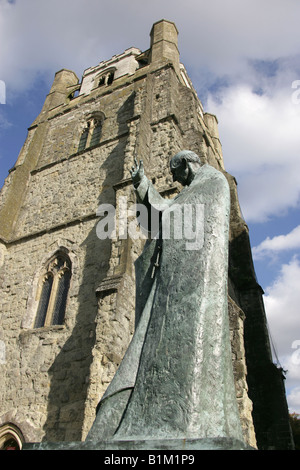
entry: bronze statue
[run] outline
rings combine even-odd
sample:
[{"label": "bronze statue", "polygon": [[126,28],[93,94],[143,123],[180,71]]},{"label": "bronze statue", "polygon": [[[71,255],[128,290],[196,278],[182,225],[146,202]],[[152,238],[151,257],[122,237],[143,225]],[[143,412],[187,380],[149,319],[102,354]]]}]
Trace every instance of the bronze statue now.
[{"label": "bronze statue", "polygon": [[[154,208],[161,216],[157,234],[146,242],[143,252],[136,262],[136,330],[130,345],[116,374],[101,401],[96,419],[87,439],[131,440],[205,438],[227,437],[243,440],[236,400],[235,387],[233,377],[227,305],[228,245],[230,200],[229,187],[225,176],[208,164],[202,164],[199,157],[191,151],[183,151],[174,156],[170,165],[174,181],[178,181],[184,186],[181,192],[172,200],[163,199],[145,175],[142,162],[136,161],[131,173],[138,202],[144,204],[150,210]],[[177,223],[164,235],[164,229],[178,214]],[[184,217],[187,206],[193,217]],[[183,222],[178,229],[178,220]]]}]

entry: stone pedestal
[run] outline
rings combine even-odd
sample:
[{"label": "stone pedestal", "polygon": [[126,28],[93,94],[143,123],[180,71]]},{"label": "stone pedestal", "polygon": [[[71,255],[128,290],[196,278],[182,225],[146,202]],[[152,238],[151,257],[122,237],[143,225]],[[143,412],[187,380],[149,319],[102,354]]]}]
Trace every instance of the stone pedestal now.
[{"label": "stone pedestal", "polygon": [[101,450],[105,451],[109,450],[122,451],[146,451],[150,450],[167,451],[192,451],[190,452],[201,450],[255,450],[243,442],[233,438],[204,438],[202,439],[172,439],[150,440],[127,440],[117,441],[111,440],[94,442],[90,441],[80,442],[67,442],[51,443],[47,442],[35,443],[27,443],[23,445],[23,450]]}]

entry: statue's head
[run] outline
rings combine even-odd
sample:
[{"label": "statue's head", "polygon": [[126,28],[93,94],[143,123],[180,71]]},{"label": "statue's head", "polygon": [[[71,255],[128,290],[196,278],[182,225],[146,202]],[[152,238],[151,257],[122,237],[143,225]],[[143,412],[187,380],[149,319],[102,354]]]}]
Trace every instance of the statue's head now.
[{"label": "statue's head", "polygon": [[193,179],[197,171],[202,165],[201,161],[198,155],[193,152],[189,150],[183,150],[178,153],[172,158],[170,163],[170,167],[173,177],[173,181],[177,181],[184,185],[189,185]]}]

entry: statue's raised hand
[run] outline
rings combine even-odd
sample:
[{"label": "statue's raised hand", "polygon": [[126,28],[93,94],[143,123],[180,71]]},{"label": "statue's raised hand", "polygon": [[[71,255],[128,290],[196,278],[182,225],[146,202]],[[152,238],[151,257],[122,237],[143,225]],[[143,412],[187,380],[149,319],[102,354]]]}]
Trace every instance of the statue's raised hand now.
[{"label": "statue's raised hand", "polygon": [[139,163],[138,164],[136,157],[134,160],[134,165],[133,165],[131,170],[130,171],[133,183],[135,185],[139,184],[139,183],[142,179],[144,175],[144,171],[143,162],[141,159]]}]

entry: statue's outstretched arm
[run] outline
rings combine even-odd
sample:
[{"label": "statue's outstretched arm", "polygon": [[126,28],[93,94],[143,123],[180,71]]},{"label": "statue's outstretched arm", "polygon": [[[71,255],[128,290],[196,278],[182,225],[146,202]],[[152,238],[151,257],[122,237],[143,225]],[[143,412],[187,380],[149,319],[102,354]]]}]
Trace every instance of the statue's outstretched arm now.
[{"label": "statue's outstretched arm", "polygon": [[134,164],[130,171],[134,187],[136,191],[138,202],[142,203],[148,206],[152,206],[159,210],[163,210],[170,205],[171,201],[163,198],[145,175],[143,163],[143,159],[138,163],[135,157]]}]

